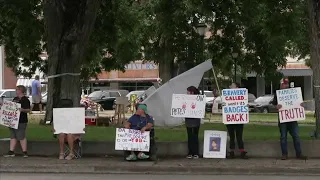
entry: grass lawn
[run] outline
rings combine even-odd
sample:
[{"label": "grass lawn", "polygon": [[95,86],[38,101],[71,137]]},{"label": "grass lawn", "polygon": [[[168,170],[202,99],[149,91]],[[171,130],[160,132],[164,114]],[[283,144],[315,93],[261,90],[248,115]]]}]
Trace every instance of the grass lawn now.
[{"label": "grass lawn", "polygon": [[[244,140],[255,140],[259,141],[270,140],[279,140],[279,131],[277,126],[258,125],[249,124],[245,125],[244,132]],[[93,127],[91,126],[87,128],[84,138],[85,141],[115,141],[115,127]],[[186,141],[187,139],[186,131],[184,126],[179,127],[171,128],[156,128],[156,137],[158,141]],[[55,140],[53,137],[50,126],[45,126],[29,123],[27,131],[27,136],[28,140],[45,141],[51,141]],[[200,136],[203,140],[203,130],[226,130],[225,125],[221,124],[207,123],[201,126]],[[311,139],[309,133],[314,130],[314,126],[300,126],[300,133],[301,139]],[[6,127],[0,126],[0,138],[9,138],[9,132]]]}]

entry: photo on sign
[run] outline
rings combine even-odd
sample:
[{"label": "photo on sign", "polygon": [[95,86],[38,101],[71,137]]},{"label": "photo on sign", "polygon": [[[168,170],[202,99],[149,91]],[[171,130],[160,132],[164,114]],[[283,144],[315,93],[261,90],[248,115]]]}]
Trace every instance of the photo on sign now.
[{"label": "photo on sign", "polygon": [[221,138],[219,137],[210,137],[209,146],[209,151],[219,152],[220,151],[221,143]]}]

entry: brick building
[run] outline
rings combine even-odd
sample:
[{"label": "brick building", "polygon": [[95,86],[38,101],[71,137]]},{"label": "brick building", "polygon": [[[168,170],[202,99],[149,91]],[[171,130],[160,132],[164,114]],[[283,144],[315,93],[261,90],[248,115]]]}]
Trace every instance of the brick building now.
[{"label": "brick building", "polygon": [[6,63],[5,62],[5,56],[4,47],[2,46],[0,46],[0,70],[1,74],[0,79],[0,89],[15,89],[17,80],[17,78],[14,73],[11,69],[12,68],[7,67]]}]

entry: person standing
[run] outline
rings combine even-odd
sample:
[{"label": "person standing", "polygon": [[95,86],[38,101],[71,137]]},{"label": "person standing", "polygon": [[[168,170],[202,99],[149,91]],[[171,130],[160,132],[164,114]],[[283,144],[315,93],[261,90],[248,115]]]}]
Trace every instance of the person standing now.
[{"label": "person standing", "polygon": [[[185,122],[187,131],[188,139],[188,149],[189,151],[187,157],[189,159],[198,159],[199,157],[199,132],[201,121],[201,119],[199,118],[185,118]],[[193,86],[191,86],[187,88],[187,94],[192,95],[196,95],[200,94],[199,90],[195,87]]]},{"label": "person standing", "polygon": [[[233,159],[235,158],[235,139],[237,140],[238,146],[240,153],[240,157],[243,159],[248,159],[247,153],[244,148],[243,135],[244,124],[228,124],[226,125],[230,140],[230,147],[229,156],[226,158]],[[238,83],[233,83],[230,85],[230,89],[240,88],[240,84]]]},{"label": "person standing", "polygon": [[[305,160],[308,158],[302,154],[301,146],[300,144],[299,131],[298,122],[296,121],[288,122],[284,123],[280,123],[280,120],[278,115],[278,125],[280,132],[280,142],[282,154],[282,158],[280,159],[284,160],[288,159],[287,137],[287,135],[288,131],[289,133],[292,137],[294,146],[296,153],[296,157],[299,159]],[[284,78],[283,81],[280,86],[280,89],[288,89],[289,87],[289,80],[286,78]],[[272,102],[273,105],[276,105],[278,110],[279,110],[283,107],[282,106],[281,104],[278,104],[277,97],[277,96],[275,92],[274,98]]]},{"label": "person standing", "polygon": [[41,93],[41,84],[39,80],[39,76],[37,75],[36,74],[35,79],[32,83],[32,94],[31,92],[32,98],[32,103],[33,105],[32,110],[35,105],[38,106],[40,113],[42,113],[42,109],[41,98],[42,100]]},{"label": "person standing", "polygon": [[14,151],[17,143],[19,140],[23,153],[23,157],[28,157],[27,150],[27,146],[26,131],[28,120],[28,115],[27,115],[30,111],[30,103],[29,98],[25,96],[26,90],[27,89],[23,86],[17,86],[16,91],[17,95],[18,96],[13,99],[13,103],[14,102],[21,104],[20,114],[19,121],[18,129],[9,128],[10,132],[10,147],[9,151],[7,155],[4,155],[4,157],[14,157],[15,155]]}]

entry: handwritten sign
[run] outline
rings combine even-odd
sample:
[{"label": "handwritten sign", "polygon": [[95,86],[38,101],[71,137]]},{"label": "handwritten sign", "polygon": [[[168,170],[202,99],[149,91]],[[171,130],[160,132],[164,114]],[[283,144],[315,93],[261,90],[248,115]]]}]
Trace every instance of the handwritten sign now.
[{"label": "handwritten sign", "polygon": [[301,103],[303,103],[302,93],[300,87],[296,87],[298,88],[281,89],[276,91],[278,104],[282,106],[279,110],[279,115],[280,123],[305,120],[306,119],[305,115],[305,111],[304,107],[301,106]]},{"label": "handwritten sign", "polygon": [[244,88],[238,88],[236,89],[226,89],[222,90],[222,100],[225,106],[222,107],[222,111],[223,121],[224,124],[244,124],[249,123],[249,117],[248,96],[248,90]]},{"label": "handwritten sign", "polygon": [[116,131],[115,150],[130,151],[149,152],[150,146],[150,132],[148,131],[146,131],[143,133],[142,134],[140,130],[129,129],[119,128],[117,128]]},{"label": "handwritten sign", "polygon": [[177,94],[173,94],[172,98],[171,115],[171,116],[176,117],[196,118],[204,118],[205,114],[205,107],[206,103],[205,99],[205,95],[195,95]]},{"label": "handwritten sign", "polygon": [[223,131],[217,131],[209,130],[205,130],[204,132],[203,157],[206,158],[226,158],[226,154],[227,138],[227,132]]},{"label": "handwritten sign", "polygon": [[4,100],[1,107],[0,116],[0,124],[7,127],[15,129],[18,129],[20,113],[21,104],[9,101]]},{"label": "handwritten sign", "polygon": [[54,130],[55,130],[54,134],[59,134],[63,133],[70,134],[83,134],[85,133],[84,128],[85,130],[85,108],[53,108],[53,120]]}]

